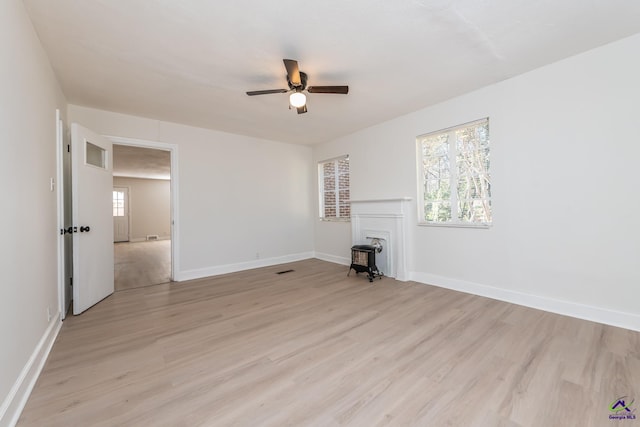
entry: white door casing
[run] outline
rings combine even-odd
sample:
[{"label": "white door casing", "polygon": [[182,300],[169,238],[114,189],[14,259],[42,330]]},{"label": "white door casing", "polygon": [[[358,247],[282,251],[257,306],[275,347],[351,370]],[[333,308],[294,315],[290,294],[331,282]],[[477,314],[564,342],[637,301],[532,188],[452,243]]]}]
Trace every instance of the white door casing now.
[{"label": "white door casing", "polygon": [[[129,231],[129,189],[126,187],[113,187],[113,211],[114,233],[113,242],[125,242],[130,240]],[[119,201],[122,204],[117,206]],[[116,193],[118,197],[116,202]]]},{"label": "white door casing", "polygon": [[[63,174],[62,181],[58,184],[63,187],[64,209],[64,228],[67,229],[73,225],[72,208],[72,191],[71,168],[70,136],[69,127],[62,125],[63,156]],[[71,304],[73,297],[72,281],[73,275],[73,238],[72,234],[64,233],[65,245],[64,252],[65,266],[64,301],[63,311],[65,316]]]},{"label": "white door casing", "polygon": [[72,235],[66,231],[72,226],[71,209],[71,164],[70,162],[71,154],[68,150],[68,136],[59,109],[56,110],[57,152],[57,171],[55,188],[57,192],[58,208],[58,221],[60,232],[58,244],[58,283],[60,320],[64,320],[72,299],[71,279],[72,277]]},{"label": "white door casing", "polygon": [[71,126],[72,166],[72,210],[74,231],[73,236],[73,309],[74,315],[80,314],[114,292],[114,267],[112,201],[113,180],[112,173],[112,143],[99,135],[73,122]]}]

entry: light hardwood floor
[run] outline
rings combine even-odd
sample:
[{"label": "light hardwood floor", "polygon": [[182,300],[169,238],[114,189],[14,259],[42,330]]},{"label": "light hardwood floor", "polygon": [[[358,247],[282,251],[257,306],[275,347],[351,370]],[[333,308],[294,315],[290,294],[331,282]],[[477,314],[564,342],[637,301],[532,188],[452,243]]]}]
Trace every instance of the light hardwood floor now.
[{"label": "light hardwood floor", "polygon": [[114,283],[116,291],[165,283],[170,282],[171,272],[171,240],[156,240],[158,241],[130,242],[114,243]]},{"label": "light hardwood floor", "polygon": [[[67,318],[18,426],[378,426],[565,426],[588,427],[640,425],[640,421],[609,421],[609,403],[621,396],[640,400],[640,333],[557,315],[412,282],[401,283],[388,278],[370,284],[362,275],[347,277],[347,268],[317,260],[306,261],[182,283],[174,283],[118,292],[80,316]],[[280,275],[275,272],[288,269],[296,271]]]}]

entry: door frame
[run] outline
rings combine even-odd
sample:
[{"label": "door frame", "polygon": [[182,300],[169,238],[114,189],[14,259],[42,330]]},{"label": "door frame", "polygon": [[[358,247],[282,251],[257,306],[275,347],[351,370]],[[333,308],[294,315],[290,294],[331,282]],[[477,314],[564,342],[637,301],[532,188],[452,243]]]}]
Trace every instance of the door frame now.
[{"label": "door frame", "polygon": [[64,197],[65,187],[71,184],[64,181],[64,160],[63,156],[64,146],[64,124],[61,115],[60,109],[56,109],[56,183],[57,215],[58,233],[57,257],[58,275],[57,279],[58,287],[58,301],[59,317],[61,321],[65,319],[67,306],[66,295],[66,280],[65,239],[66,235],[63,231],[65,228],[65,204]]},{"label": "door frame", "polygon": [[174,144],[131,138],[103,135],[106,139],[110,140],[113,144],[120,145],[156,149],[170,152],[170,201],[171,227],[170,231],[171,239],[171,280],[176,281],[180,279],[177,276],[180,264],[178,248],[179,246],[179,235],[178,182],[178,145]]},{"label": "door frame", "polygon": [[[131,187],[129,186],[119,186],[113,185],[113,190],[116,191],[116,189],[126,189],[126,199],[125,203],[127,212],[127,238],[126,242],[130,242],[131,230],[131,226],[130,197]],[[114,232],[114,236],[115,238],[115,234]],[[116,243],[115,241],[114,239],[114,243]],[[115,223],[114,226],[115,228]]]}]

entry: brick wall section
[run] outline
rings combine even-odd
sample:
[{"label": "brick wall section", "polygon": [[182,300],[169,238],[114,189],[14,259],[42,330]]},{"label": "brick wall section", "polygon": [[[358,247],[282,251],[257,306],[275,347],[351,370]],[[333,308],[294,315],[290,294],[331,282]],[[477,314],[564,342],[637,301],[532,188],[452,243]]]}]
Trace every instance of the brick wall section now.
[{"label": "brick wall section", "polygon": [[323,197],[323,218],[350,218],[350,190],[349,161],[348,157],[322,163]]}]

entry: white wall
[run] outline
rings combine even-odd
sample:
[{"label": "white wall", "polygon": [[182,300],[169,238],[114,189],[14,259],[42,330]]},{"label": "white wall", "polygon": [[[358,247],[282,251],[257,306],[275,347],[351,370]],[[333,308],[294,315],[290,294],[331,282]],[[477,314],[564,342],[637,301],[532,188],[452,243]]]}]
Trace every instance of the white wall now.
[{"label": "white wall", "polygon": [[[500,83],[315,147],[314,161],[345,154],[350,154],[352,200],[417,196],[415,136],[490,116],[494,226],[488,230],[413,226],[410,231],[411,245],[409,267],[416,280],[472,292],[640,330],[640,270],[637,266],[640,253],[639,223],[640,203],[637,191],[640,144],[638,140],[638,101],[640,97],[640,34]],[[342,224],[316,222],[316,234],[326,238],[317,240],[316,251],[342,258],[349,257],[350,230]]]},{"label": "white wall", "polygon": [[130,226],[129,233],[130,241],[135,241],[146,240],[146,235],[157,235],[161,238],[170,238],[171,221],[170,188],[170,180],[147,179],[124,177],[114,177],[113,182],[115,187],[127,187],[129,190],[129,210]]},{"label": "white wall", "polygon": [[[0,3],[0,113],[0,140],[2,152],[0,156],[0,180],[5,185],[0,212],[0,222],[3,226],[3,243],[0,248],[0,268],[2,275],[0,294],[0,425],[9,425],[17,414],[27,388],[37,372],[37,356],[49,343],[48,338],[54,337],[59,325],[57,286],[57,246],[56,193],[49,190],[49,179],[56,176],[56,136],[55,109],[60,108],[65,114],[66,104],[54,75],[21,1],[17,0],[5,0]],[[52,314],[51,322],[47,318],[47,308]]]},{"label": "white wall", "polygon": [[179,240],[178,249],[180,261],[179,271],[173,272],[178,280],[198,277],[313,256],[313,201],[312,151],[309,147],[264,140],[70,105],[69,110],[70,121],[75,121],[101,134],[169,143],[178,145]]}]

